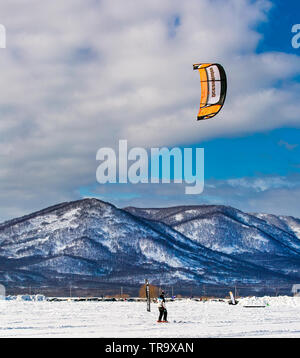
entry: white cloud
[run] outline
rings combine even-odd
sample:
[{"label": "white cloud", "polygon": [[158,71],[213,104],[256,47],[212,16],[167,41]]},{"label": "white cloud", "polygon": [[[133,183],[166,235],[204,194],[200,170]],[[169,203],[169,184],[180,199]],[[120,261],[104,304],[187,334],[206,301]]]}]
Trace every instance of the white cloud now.
[{"label": "white cloud", "polygon": [[[93,183],[97,166],[95,155],[99,147],[117,145],[119,139],[128,139],[130,145],[159,146],[189,143],[205,138],[269,129],[290,124],[299,126],[299,91],[292,82],[293,76],[300,73],[299,57],[280,53],[255,54],[255,50],[261,36],[255,29],[256,25],[267,20],[270,1],[172,0],[157,1],[122,0],[69,0],[61,1],[11,0],[0,4],[1,21],[7,28],[7,48],[0,53],[1,82],[0,111],[0,185],[1,217],[6,218],[64,200],[77,197],[79,187]],[[214,121],[196,122],[200,93],[199,75],[192,70],[192,62],[211,61],[221,62],[227,71],[229,81],[227,101],[222,112]],[[273,88],[280,79],[287,84],[279,89]],[[180,25],[176,26],[174,22],[177,17]]]},{"label": "white cloud", "polygon": [[285,177],[271,176],[262,176],[264,177],[252,178],[230,179],[226,181],[230,186],[240,188],[244,188],[248,189],[248,192],[252,191],[261,192],[266,191],[271,189],[282,188],[290,188],[298,186],[298,182],[290,181]]},{"label": "white cloud", "polygon": [[298,147],[298,144],[291,144],[283,140],[280,140],[278,143],[279,146],[282,146],[286,148],[286,149],[290,151],[293,150]]}]

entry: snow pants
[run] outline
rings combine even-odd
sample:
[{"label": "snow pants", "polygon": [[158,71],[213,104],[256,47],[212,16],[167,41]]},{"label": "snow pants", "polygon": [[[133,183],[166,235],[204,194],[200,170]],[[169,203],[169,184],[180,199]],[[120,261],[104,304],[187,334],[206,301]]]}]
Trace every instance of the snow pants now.
[{"label": "snow pants", "polygon": [[167,310],[165,308],[161,307],[159,307],[159,317],[158,321],[161,321],[163,317],[164,322],[165,321],[167,321]]}]

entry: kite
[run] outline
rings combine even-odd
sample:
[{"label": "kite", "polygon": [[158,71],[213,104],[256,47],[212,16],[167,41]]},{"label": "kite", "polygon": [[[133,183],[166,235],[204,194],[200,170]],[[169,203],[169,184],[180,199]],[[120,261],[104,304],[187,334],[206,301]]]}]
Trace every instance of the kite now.
[{"label": "kite", "polygon": [[209,119],[213,117],[220,111],[224,104],[226,95],[227,87],[227,81],[225,71],[223,67],[219,64],[215,63],[211,63],[207,64],[193,64],[193,70],[199,70],[200,75],[201,89],[201,93],[200,108],[198,113],[197,120],[202,120]]}]

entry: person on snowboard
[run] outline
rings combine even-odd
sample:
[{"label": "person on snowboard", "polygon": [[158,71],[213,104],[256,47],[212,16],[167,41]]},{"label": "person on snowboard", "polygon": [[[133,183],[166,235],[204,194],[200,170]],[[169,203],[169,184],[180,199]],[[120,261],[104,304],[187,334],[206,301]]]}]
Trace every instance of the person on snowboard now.
[{"label": "person on snowboard", "polygon": [[[167,320],[167,312],[165,299],[164,294],[164,293],[162,290],[160,297],[159,296],[157,303],[158,301],[159,317],[157,322],[169,322]],[[162,320],[163,317],[163,321]]]}]

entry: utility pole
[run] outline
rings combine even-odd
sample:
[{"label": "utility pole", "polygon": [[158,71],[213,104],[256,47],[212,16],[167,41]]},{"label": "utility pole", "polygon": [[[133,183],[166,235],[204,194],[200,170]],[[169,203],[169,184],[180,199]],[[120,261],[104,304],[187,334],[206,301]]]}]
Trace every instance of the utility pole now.
[{"label": "utility pole", "polygon": [[120,295],[121,293],[121,299],[123,296],[123,287],[121,285]]},{"label": "utility pole", "polygon": [[146,288],[146,292],[147,306],[147,311],[149,312],[151,311],[150,304],[151,301],[149,300],[151,300],[150,295],[150,291],[149,282],[147,278],[145,281]]}]

